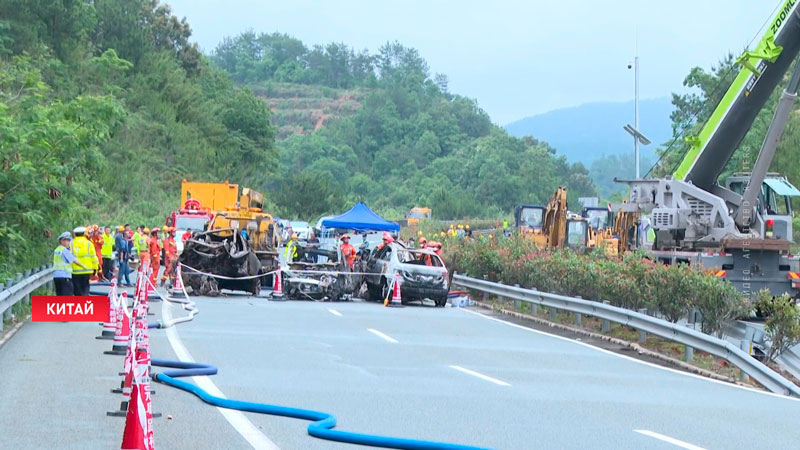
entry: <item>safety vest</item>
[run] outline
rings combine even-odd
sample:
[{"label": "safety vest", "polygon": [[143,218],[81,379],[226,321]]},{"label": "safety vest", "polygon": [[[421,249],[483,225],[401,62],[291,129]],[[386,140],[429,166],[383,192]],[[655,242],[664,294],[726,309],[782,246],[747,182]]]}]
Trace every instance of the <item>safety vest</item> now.
[{"label": "safety vest", "polygon": [[65,262],[62,255],[63,251],[67,250],[65,246],[59,245],[55,250],[53,256],[53,269],[57,271],[62,271],[67,273],[71,275],[73,271],[72,264]]},{"label": "safety vest", "polygon": [[134,244],[137,249],[139,253],[144,252],[148,252],[149,250],[148,239],[146,235],[142,234],[135,240]]},{"label": "safety vest", "polygon": [[78,236],[73,241],[73,253],[77,260],[89,269],[85,269],[74,263],[72,265],[72,273],[76,275],[89,274],[98,268],[98,262],[95,250],[93,244],[84,236]]},{"label": "safety vest", "polygon": [[101,254],[103,258],[111,258],[113,252],[114,242],[114,238],[110,235],[104,234],[102,235],[103,243],[101,250]]},{"label": "safety vest", "polygon": [[284,254],[284,258],[288,261],[286,262],[290,262],[290,258],[292,260],[298,256],[297,247],[296,243],[294,241],[290,241],[287,245]]}]

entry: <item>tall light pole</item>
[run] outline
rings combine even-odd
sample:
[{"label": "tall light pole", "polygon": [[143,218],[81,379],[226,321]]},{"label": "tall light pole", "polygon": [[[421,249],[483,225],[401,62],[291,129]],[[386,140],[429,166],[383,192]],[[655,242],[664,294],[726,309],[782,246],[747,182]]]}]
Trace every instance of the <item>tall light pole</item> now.
[{"label": "tall light pole", "polygon": [[[639,131],[639,62],[638,51],[634,61],[635,83],[635,100],[634,104],[635,108],[635,119],[634,128]],[[635,170],[635,175],[636,179],[640,179],[640,162],[639,139],[634,137]]]},{"label": "tall light pole", "polygon": [[[634,103],[635,111],[634,126],[626,125],[623,129],[633,137],[634,141],[635,173],[635,178],[640,180],[640,152],[639,147],[640,143],[644,145],[648,145],[652,142],[644,136],[639,130],[639,64],[638,51],[633,64],[635,79],[635,98]],[[631,63],[628,63],[628,68],[631,69]]]}]

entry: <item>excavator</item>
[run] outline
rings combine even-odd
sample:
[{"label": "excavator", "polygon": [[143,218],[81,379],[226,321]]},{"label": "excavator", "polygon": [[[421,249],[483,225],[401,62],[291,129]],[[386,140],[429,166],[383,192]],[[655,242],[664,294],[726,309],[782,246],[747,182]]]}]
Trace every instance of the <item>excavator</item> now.
[{"label": "excavator", "polygon": [[611,206],[616,214],[638,219],[636,225],[626,223],[629,228],[636,228],[630,248],[648,250],[657,260],[669,264],[682,263],[697,264],[732,282],[746,297],[761,289],[769,289],[773,295],[789,294],[796,299],[800,285],[800,256],[789,253],[792,236],[791,198],[800,196],[800,191],[783,176],[768,171],[795,101],[800,80],[800,69],[797,64],[780,99],[758,155],[750,171],[734,173],[723,181],[719,180],[731,158],[769,98],[784,78],[800,52],[800,1],[786,0],[768,26],[754,50],[745,52],[738,60],[738,74],[697,136],[689,138],[690,148],[671,177],[615,181],[629,184],[629,201]]},{"label": "excavator", "polygon": [[608,255],[617,255],[617,240],[612,237],[609,224],[601,219],[612,220],[610,214],[604,216],[595,214],[593,210],[602,208],[584,208],[581,215],[568,211],[567,196],[567,189],[559,187],[545,206],[531,205],[520,205],[515,210],[515,220],[518,231],[531,238],[538,248],[569,248],[576,251],[584,252],[601,246]]}]

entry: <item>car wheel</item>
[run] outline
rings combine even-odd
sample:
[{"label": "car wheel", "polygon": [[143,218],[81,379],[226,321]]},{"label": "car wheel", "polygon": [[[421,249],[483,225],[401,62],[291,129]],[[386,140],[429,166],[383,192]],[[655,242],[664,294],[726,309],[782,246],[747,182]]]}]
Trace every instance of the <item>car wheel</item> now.
[{"label": "car wheel", "polygon": [[446,306],[448,298],[446,294],[436,298],[434,301],[436,307],[442,307]]},{"label": "car wheel", "polygon": [[365,282],[367,287],[368,296],[368,300],[372,301],[377,302],[381,300],[381,293],[380,286],[374,286],[368,282]]}]

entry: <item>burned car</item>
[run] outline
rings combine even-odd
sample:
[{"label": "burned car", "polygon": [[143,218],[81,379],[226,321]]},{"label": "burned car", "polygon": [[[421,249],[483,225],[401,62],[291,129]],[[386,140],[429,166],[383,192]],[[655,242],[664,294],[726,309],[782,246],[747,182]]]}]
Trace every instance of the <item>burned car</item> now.
[{"label": "burned car", "polygon": [[[219,295],[221,289],[245,291],[257,296],[260,291],[261,281],[259,277],[239,279],[235,278],[251,277],[263,274],[263,267],[256,254],[245,239],[239,233],[229,229],[219,229],[217,230],[194,233],[184,244],[184,249],[179,258],[182,268],[181,276],[188,291],[196,295],[207,295],[214,296]],[[187,266],[197,270],[201,273],[191,270]]]},{"label": "burned car", "polygon": [[441,258],[430,250],[416,249],[409,249],[398,243],[392,243],[382,248],[373,250],[366,259],[360,261],[360,271],[365,273],[363,280],[368,292],[369,300],[376,301],[382,301],[390,297],[393,281],[398,273],[401,278],[401,294],[402,302],[421,301],[426,298],[434,301],[436,306],[441,307],[446,306],[449,289],[449,281],[448,272]]},{"label": "burned car", "polygon": [[325,249],[309,246],[298,246],[298,259],[288,264],[288,268],[282,270],[282,288],[284,293],[289,299],[306,300],[325,300],[336,301],[348,299],[352,297],[355,284],[351,271],[345,261],[338,246],[332,249]]}]

